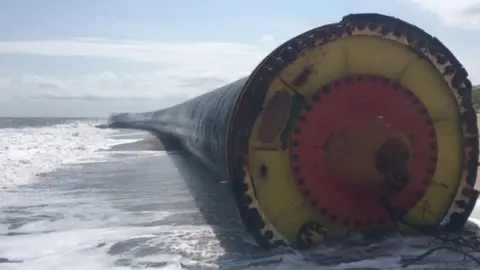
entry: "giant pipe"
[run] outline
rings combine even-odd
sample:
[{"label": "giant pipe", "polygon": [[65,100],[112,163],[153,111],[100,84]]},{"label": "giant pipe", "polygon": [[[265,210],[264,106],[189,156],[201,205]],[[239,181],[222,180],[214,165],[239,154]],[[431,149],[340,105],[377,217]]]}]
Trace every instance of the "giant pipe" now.
[{"label": "giant pipe", "polygon": [[462,229],[474,207],[479,193],[475,188],[478,159],[478,141],[477,118],[471,99],[472,86],[462,65],[440,41],[417,27],[399,19],[378,14],[353,14],[344,17],[341,21],[312,29],[289,40],[270,53],[249,76],[170,108],[148,113],[128,113],[111,116],[109,123],[110,128],[132,128],[150,131],[169,144],[188,150],[218,177],[230,183],[244,225],[260,245],[267,248],[283,245],[306,248],[330,238],[345,236],[352,232],[373,232],[398,229],[407,232],[411,230],[398,225],[397,215],[413,224],[436,228],[441,226],[454,230]]}]

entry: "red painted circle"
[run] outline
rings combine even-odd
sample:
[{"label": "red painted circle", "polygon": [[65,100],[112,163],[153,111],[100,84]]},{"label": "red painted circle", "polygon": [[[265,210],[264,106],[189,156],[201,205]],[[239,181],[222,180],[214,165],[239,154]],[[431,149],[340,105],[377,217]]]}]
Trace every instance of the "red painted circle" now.
[{"label": "red painted circle", "polygon": [[290,138],[290,157],[292,170],[299,190],[306,201],[319,212],[333,220],[354,227],[364,227],[380,225],[389,220],[389,215],[379,202],[382,188],[378,186],[368,186],[362,187],[345,180],[327,165],[325,144],[330,137],[341,132],[355,131],[369,129],[371,119],[380,116],[383,132],[408,135],[411,150],[406,169],[412,175],[409,184],[399,192],[389,196],[392,206],[399,210],[408,211],[423,196],[431,181],[436,167],[437,147],[435,130],[427,110],[421,101],[409,90],[390,79],[373,75],[356,75],[337,80],[317,91],[302,110]]}]

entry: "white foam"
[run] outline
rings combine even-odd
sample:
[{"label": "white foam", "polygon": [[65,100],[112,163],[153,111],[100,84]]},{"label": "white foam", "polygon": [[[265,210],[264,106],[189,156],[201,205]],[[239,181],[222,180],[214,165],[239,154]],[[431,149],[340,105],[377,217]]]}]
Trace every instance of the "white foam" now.
[{"label": "white foam", "polygon": [[[139,263],[143,261],[154,262],[165,262],[169,263],[162,269],[182,269],[180,262],[188,264],[199,264],[197,260],[189,260],[178,254],[183,254],[191,257],[202,258],[215,258],[223,251],[218,248],[204,247],[199,238],[207,238],[214,242],[214,234],[208,226],[168,226],[146,227],[126,227],[122,226],[116,227],[111,227],[57,231],[46,233],[27,235],[21,235],[14,237],[0,237],[0,248],[1,256],[9,259],[12,263],[4,264],[1,269],[44,270],[59,269],[71,269],[86,270],[105,269],[114,270],[132,268],[116,265],[114,261],[120,259],[130,259]],[[157,254],[138,258],[132,257],[127,249],[134,249],[138,247],[126,247],[124,251],[119,254],[108,254],[108,250],[116,243],[123,241],[144,238],[148,238],[144,244],[153,247],[168,247],[164,251]],[[21,263],[13,263],[16,261]]]},{"label": "white foam", "polygon": [[124,140],[116,140],[110,139],[107,137],[117,131],[98,129],[94,127],[95,123],[78,121],[78,122],[47,127],[10,129],[0,129],[0,188],[3,188],[27,184],[34,180],[37,174],[51,171],[63,164],[75,162],[81,159],[84,161],[93,158],[106,154],[95,151],[106,148],[115,144],[124,143]]}]

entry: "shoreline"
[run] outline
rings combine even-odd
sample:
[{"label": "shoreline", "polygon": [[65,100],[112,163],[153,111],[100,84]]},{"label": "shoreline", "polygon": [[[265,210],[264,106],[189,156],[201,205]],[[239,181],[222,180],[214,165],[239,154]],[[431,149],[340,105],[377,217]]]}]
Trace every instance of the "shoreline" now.
[{"label": "shoreline", "polygon": [[104,151],[165,151],[165,149],[162,143],[158,138],[152,137],[148,138],[142,139],[138,141],[128,143],[118,144],[111,147],[107,149],[101,150]]}]

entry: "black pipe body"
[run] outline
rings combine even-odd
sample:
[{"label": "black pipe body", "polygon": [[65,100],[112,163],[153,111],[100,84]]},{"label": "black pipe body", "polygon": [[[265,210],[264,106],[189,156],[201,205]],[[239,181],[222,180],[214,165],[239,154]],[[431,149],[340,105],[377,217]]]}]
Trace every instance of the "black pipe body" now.
[{"label": "black pipe body", "polygon": [[180,146],[188,151],[196,157],[210,170],[214,173],[217,179],[223,179],[223,181],[228,181],[227,163],[226,150],[227,136],[229,128],[229,119],[235,104],[238,95],[245,85],[248,78],[243,78],[182,103],[169,108],[152,112],[135,114],[131,113],[114,115],[109,120],[111,128],[135,128],[145,130],[152,133],[162,140],[171,148],[175,148],[175,145]]}]

